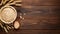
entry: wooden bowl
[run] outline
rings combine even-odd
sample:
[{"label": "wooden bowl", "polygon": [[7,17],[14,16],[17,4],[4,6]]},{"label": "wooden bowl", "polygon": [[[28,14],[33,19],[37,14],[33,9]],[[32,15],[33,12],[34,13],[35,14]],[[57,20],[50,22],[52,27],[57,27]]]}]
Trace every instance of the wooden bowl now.
[{"label": "wooden bowl", "polygon": [[15,8],[11,6],[4,6],[6,7],[2,7],[0,10],[0,17],[1,21],[5,23],[5,24],[9,24],[14,22],[17,17],[17,12]]}]

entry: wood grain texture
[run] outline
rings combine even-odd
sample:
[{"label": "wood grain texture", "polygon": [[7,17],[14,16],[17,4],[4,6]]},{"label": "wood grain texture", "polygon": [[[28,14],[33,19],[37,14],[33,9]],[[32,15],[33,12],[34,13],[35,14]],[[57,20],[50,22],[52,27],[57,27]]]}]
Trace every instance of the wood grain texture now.
[{"label": "wood grain texture", "polygon": [[[22,13],[26,13],[27,14],[22,16],[25,18],[22,22],[21,25],[21,26],[19,30],[15,30],[9,31],[9,33],[8,34],[60,34],[60,1],[58,0],[22,0],[22,7],[15,7],[18,13],[17,21],[21,22],[19,21],[22,20],[18,17],[21,16],[18,14]],[[6,34],[4,31],[1,31],[0,33],[2,34]]]}]

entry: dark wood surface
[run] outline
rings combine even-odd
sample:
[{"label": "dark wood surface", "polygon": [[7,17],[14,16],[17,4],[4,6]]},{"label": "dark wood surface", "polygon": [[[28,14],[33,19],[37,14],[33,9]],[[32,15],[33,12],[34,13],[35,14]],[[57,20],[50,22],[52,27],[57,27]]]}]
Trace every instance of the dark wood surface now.
[{"label": "dark wood surface", "polygon": [[[10,33],[6,33],[3,31],[0,32],[2,34],[60,34],[60,0],[22,0],[22,7],[15,7],[18,13],[17,22],[18,20],[21,24],[20,29],[18,30],[14,30],[8,32]],[[20,12],[21,13],[25,13],[27,14],[22,16],[25,18],[22,22],[20,22],[21,20],[19,17]]]}]

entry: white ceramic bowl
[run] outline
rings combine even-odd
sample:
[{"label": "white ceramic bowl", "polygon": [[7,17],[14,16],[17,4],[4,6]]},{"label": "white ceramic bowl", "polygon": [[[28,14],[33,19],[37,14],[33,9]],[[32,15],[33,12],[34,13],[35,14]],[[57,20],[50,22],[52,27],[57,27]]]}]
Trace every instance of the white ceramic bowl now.
[{"label": "white ceramic bowl", "polygon": [[5,23],[5,24],[9,24],[14,22],[17,17],[17,12],[15,8],[11,6],[4,6],[6,7],[2,7],[0,11],[0,17],[1,21]]}]

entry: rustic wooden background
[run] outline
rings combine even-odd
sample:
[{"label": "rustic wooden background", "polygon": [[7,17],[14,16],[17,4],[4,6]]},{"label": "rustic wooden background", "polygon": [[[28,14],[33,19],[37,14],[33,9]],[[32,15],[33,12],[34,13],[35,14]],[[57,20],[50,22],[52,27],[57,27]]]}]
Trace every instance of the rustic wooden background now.
[{"label": "rustic wooden background", "polygon": [[22,16],[26,19],[22,20],[22,22],[19,24],[21,24],[20,29],[18,30],[12,30],[8,32],[10,33],[5,33],[4,31],[0,31],[0,34],[60,34],[60,0],[22,0],[22,6],[20,7],[15,7],[18,13],[17,21],[19,21],[20,23],[21,20],[19,17],[20,15],[18,14],[22,13],[26,13],[27,14]]}]

